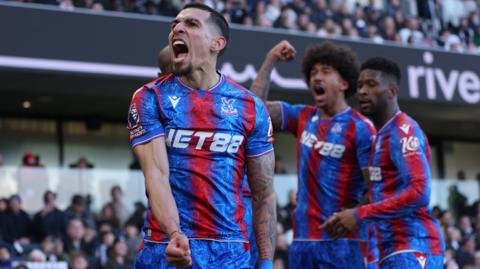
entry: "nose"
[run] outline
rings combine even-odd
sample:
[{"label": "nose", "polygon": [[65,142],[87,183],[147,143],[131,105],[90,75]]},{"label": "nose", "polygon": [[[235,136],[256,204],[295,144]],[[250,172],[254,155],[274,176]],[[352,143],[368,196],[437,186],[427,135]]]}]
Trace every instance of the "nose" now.
[{"label": "nose", "polygon": [[178,23],[174,26],[172,28],[172,32],[176,34],[178,33],[182,33],[185,32],[185,28],[183,23],[181,22]]}]

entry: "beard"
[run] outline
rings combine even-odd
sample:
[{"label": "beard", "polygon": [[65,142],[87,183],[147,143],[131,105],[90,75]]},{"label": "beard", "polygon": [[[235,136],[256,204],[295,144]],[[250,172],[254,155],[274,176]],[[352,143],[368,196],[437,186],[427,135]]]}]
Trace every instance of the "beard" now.
[{"label": "beard", "polygon": [[192,64],[190,63],[189,65],[184,68],[180,68],[174,65],[172,67],[172,73],[178,76],[184,76],[190,74],[193,68]]}]

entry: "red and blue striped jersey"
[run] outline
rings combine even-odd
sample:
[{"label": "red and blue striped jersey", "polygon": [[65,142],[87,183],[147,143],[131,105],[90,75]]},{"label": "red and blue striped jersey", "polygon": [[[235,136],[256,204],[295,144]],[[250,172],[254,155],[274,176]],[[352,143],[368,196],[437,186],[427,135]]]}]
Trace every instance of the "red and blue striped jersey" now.
[{"label": "red and blue striped jersey", "polygon": [[[242,187],[244,180],[246,158],[259,156],[273,150],[273,143],[271,122],[267,111],[262,101],[248,90],[221,75],[219,82],[209,90],[194,90],[185,85],[175,75],[166,75],[140,88],[134,95],[130,104],[128,127],[130,134],[130,142],[132,147],[148,142],[157,136],[165,136],[170,173],[169,180],[178,209],[182,231],[190,238],[247,242],[246,229],[243,219],[245,209],[242,202]],[[159,227],[149,206],[144,227],[146,239],[153,241],[165,241],[166,237]]]},{"label": "red and blue striped jersey", "polygon": [[360,207],[356,210],[356,216],[360,222],[364,221],[376,223],[379,251],[381,259],[400,252],[415,251],[437,255],[441,255],[445,248],[442,234],[438,223],[431,215],[428,208],[431,190],[431,177],[429,164],[430,160],[430,149],[427,138],[417,123],[404,113],[399,112],[388,122],[379,131],[373,146],[369,167],[370,180],[369,185],[371,203]]},{"label": "red and blue striped jersey", "polygon": [[[317,107],[302,105],[291,105],[282,102],[282,129],[287,130],[294,134],[297,139],[297,153],[298,185],[297,206],[294,219],[294,240],[330,240],[331,236],[317,228],[334,213],[344,208],[352,207],[359,203],[367,186],[360,169],[368,167],[368,162],[371,145],[375,135],[374,125],[364,116],[349,107],[343,112],[336,115],[330,119],[323,119]],[[348,235],[347,239],[367,240],[366,226],[359,231]]]}]

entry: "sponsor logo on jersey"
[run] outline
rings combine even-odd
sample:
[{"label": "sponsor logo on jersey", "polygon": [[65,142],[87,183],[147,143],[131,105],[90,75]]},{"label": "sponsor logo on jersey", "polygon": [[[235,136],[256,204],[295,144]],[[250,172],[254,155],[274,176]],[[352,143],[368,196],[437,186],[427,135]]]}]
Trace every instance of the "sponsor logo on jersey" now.
[{"label": "sponsor logo on jersey", "polygon": [[410,136],[408,137],[404,137],[400,140],[402,147],[402,153],[404,156],[409,155],[416,154],[419,152],[420,144],[418,137],[414,136]]},{"label": "sponsor logo on jersey", "polygon": [[320,116],[316,115],[312,117],[311,121],[314,122],[318,121],[319,117]]},{"label": "sponsor logo on jersey", "polygon": [[319,141],[317,137],[313,134],[306,131],[303,131],[301,138],[301,143],[306,146],[313,149],[323,156],[328,156],[336,158],[341,158],[346,148],[345,145],[332,143],[323,141]]},{"label": "sponsor logo on jersey", "polygon": [[168,132],[166,143],[168,147],[180,149],[189,148],[193,148],[197,150],[209,150],[213,152],[218,152],[237,153],[241,146],[244,140],[244,135],[234,135],[218,132],[210,132],[179,129],[169,129]]},{"label": "sponsor logo on jersey", "polygon": [[221,99],[222,102],[221,109],[222,114],[230,116],[236,116],[238,113],[237,109],[233,106],[235,99],[223,97]]},{"label": "sponsor logo on jersey", "polygon": [[175,109],[177,105],[180,100],[180,97],[174,96],[168,96],[169,99],[174,109]]}]

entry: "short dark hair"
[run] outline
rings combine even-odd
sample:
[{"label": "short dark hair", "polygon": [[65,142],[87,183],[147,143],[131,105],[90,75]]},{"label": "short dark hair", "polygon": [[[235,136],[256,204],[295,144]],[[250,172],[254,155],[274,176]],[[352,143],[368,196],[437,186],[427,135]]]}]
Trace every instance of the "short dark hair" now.
[{"label": "short dark hair", "polygon": [[195,8],[200,9],[206,11],[210,13],[210,21],[219,29],[221,34],[226,40],[226,46],[220,52],[220,56],[225,51],[228,45],[230,37],[230,31],[228,22],[222,14],[214,9],[204,4],[198,3],[192,3],[185,5],[182,10],[190,8]]},{"label": "short dark hair", "polygon": [[385,74],[393,77],[398,86],[399,82],[400,84],[401,77],[401,73],[399,65],[393,61],[387,58],[383,57],[374,57],[367,59],[361,66],[360,70],[362,71],[366,69],[370,69],[380,71]]},{"label": "short dark hair", "polygon": [[352,95],[356,90],[356,84],[359,73],[359,63],[355,53],[349,46],[335,44],[329,41],[325,41],[318,44],[314,45],[307,49],[302,61],[301,67],[307,83],[310,86],[310,73],[314,65],[318,63],[331,66],[336,69],[342,78],[343,79],[348,82],[348,88],[345,93],[346,97]]}]

